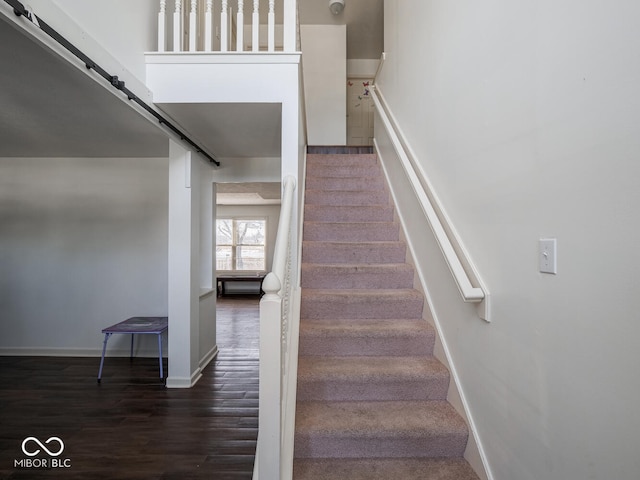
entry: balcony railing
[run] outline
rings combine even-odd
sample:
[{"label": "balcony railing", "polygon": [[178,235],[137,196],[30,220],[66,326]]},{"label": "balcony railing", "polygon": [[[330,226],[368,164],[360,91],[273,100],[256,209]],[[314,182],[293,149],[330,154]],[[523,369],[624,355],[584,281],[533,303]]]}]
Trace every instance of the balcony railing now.
[{"label": "balcony railing", "polygon": [[274,52],[279,51],[290,53],[297,51],[297,0],[160,0],[158,18],[158,52]]}]

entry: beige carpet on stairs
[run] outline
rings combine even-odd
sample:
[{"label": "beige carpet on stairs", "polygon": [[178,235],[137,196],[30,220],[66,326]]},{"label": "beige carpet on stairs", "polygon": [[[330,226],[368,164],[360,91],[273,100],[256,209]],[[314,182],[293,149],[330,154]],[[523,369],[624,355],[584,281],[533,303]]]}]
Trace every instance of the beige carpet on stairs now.
[{"label": "beige carpet on stairs", "polygon": [[446,400],[450,372],[433,356],[435,332],[423,317],[424,297],[414,286],[414,271],[405,258],[406,247],[400,240],[400,230],[380,166],[374,154],[308,154],[302,261],[302,296],[293,480],[359,480],[394,479],[472,480],[478,478],[463,458],[468,436],[467,425]]}]

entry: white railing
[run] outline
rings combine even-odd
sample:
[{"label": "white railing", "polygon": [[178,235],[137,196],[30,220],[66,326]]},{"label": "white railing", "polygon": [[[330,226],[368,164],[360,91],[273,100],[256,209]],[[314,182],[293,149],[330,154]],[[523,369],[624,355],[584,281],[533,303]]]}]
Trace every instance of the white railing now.
[{"label": "white railing", "polygon": [[[158,52],[172,51],[177,52],[270,52],[283,51],[289,53],[297,51],[297,0],[159,0],[158,27]],[[283,13],[276,18],[276,1],[281,2],[278,6]]]},{"label": "white railing", "polygon": [[488,291],[469,256],[439,203],[431,186],[420,166],[411,161],[407,152],[411,150],[400,138],[395,128],[396,122],[392,115],[388,110],[381,94],[374,85],[371,94],[380,118],[388,134],[392,144],[416,195],[454,279],[464,302],[471,302],[480,304],[478,311],[480,318],[490,322],[490,297]]},{"label": "white railing", "polygon": [[294,177],[288,175],[283,182],[282,204],[276,240],[272,270],[265,278],[263,284],[264,295],[260,302],[260,356],[259,379],[259,421],[258,440],[253,480],[280,480],[287,455],[285,443],[287,440],[285,432],[295,411],[295,382],[290,381],[296,373],[297,358],[296,327],[297,297],[299,292],[291,268],[293,255],[297,254],[291,247],[295,227],[292,223],[292,215],[295,198],[296,181]]}]

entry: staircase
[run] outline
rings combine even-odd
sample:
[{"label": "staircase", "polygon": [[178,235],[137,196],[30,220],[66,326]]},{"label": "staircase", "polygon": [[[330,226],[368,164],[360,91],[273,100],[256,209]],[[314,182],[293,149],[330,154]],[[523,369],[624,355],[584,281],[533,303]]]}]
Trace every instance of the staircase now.
[{"label": "staircase", "polygon": [[414,270],[405,260],[406,245],[400,241],[399,228],[380,167],[374,154],[308,154],[301,280],[302,294],[293,480],[451,479],[462,480],[478,478],[462,457],[469,436],[466,424],[446,400],[450,372],[432,356],[436,333],[423,318],[424,297],[414,287]]}]

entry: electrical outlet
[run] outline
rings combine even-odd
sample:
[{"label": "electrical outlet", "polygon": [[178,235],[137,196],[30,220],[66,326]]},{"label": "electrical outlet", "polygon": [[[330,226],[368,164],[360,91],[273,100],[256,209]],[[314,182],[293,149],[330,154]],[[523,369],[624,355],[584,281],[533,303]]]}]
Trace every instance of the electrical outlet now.
[{"label": "electrical outlet", "polygon": [[557,242],[555,238],[545,238],[539,240],[539,271],[542,273],[557,274]]}]

